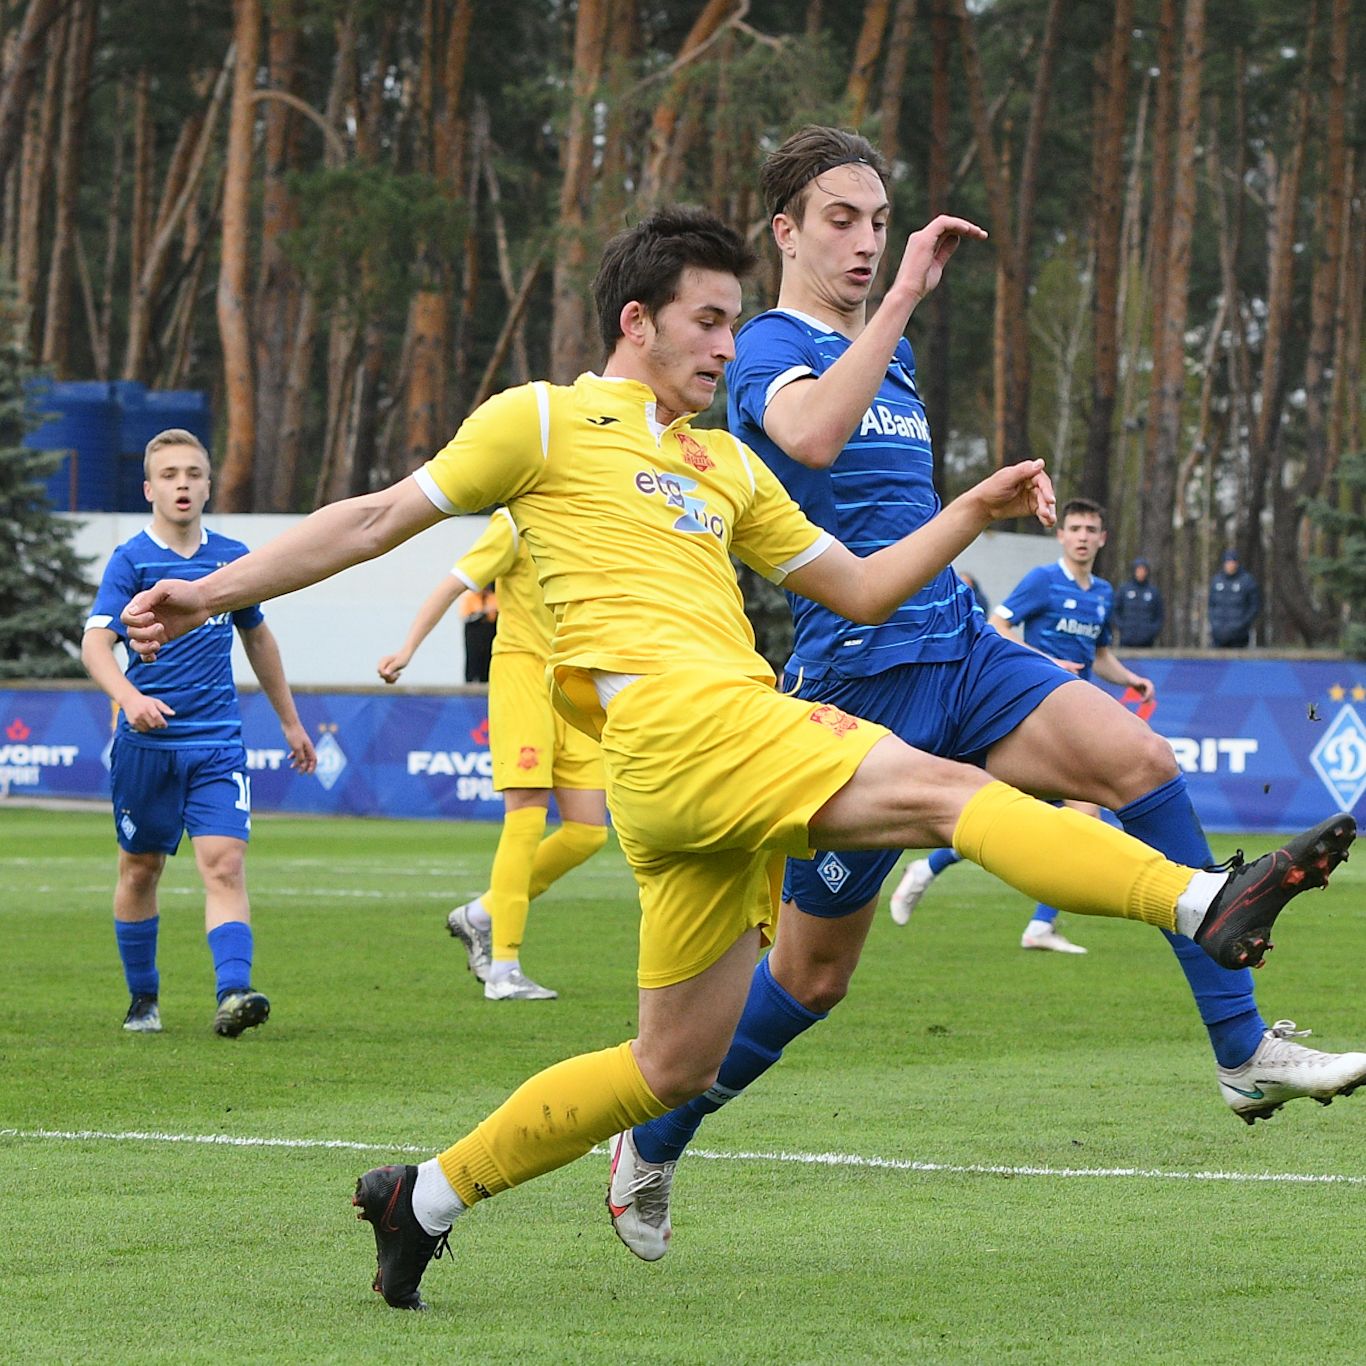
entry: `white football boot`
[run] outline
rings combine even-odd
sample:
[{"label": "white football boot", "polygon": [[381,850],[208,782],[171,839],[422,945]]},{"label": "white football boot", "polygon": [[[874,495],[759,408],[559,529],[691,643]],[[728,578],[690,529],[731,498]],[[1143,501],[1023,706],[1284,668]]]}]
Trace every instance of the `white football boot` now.
[{"label": "white football boot", "polygon": [[457,907],[449,912],[446,922],[449,933],[460,941],[467,954],[468,968],[478,981],[486,982],[492,958],[491,926],[480,928],[470,916],[471,907],[476,903],[470,902]]},{"label": "white football boot", "polygon": [[890,911],[893,922],[901,927],[907,924],[920,900],[936,876],[931,867],[928,859],[919,859],[911,863],[890,898]]},{"label": "white football boot", "polygon": [[519,966],[509,972],[496,976],[490,974],[484,981],[484,998],[491,1001],[514,1000],[556,1000],[559,994],[551,989],[541,986],[525,975]]},{"label": "white football boot", "polygon": [[1248,1061],[1236,1068],[1217,1068],[1217,1076],[1222,1096],[1234,1112],[1248,1124],[1269,1117],[1289,1100],[1308,1096],[1327,1106],[1336,1095],[1348,1095],[1366,1083],[1366,1052],[1333,1053],[1314,1050],[1292,1040],[1310,1035],[1310,1029],[1298,1030],[1292,1020],[1279,1020],[1265,1031],[1261,1043]]},{"label": "white football boot", "polygon": [[1085,955],[1089,950],[1070,941],[1058,931],[1053,923],[1035,920],[1031,920],[1023,933],[1020,943],[1023,950],[1043,950],[1076,955]]},{"label": "white football boot", "polygon": [[633,1142],[631,1131],[627,1130],[610,1140],[611,1170],[606,1202],[617,1235],[629,1250],[644,1261],[656,1261],[668,1251],[671,1230],[669,1203],[676,1162],[648,1163],[640,1157]]}]

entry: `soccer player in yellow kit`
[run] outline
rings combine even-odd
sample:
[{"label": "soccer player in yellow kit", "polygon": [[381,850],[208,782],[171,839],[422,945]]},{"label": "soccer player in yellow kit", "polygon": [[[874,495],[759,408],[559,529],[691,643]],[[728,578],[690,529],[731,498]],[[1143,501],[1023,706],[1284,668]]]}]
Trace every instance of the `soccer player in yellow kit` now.
[{"label": "soccer player in yellow kit", "polygon": [[[607,837],[603,768],[598,744],[555,713],[546,679],[554,629],[527,546],[508,510],[496,510],[485,532],[421,604],[401,649],[380,659],[377,670],[386,683],[395,683],[419,646],[464,589],[479,592],[495,581],[500,610],[489,681],[489,737],[495,789],[504,797],[505,815],[487,889],[479,898],[452,909],[447,918],[448,929],[465,947],[470,968],[490,1000],[553,1000],[558,994],[530,979],[520,967],[520,951],[532,900],[604,846]],[[553,787],[561,818],[559,829],[544,838],[549,798]]]},{"label": "soccer player in yellow kit", "polygon": [[[763,939],[771,933],[781,856],[823,848],[913,847],[946,842],[1029,895],[1078,912],[1132,918],[1188,933],[1223,963],[1259,962],[1275,917],[1295,892],[1325,882],[1356,834],[1345,815],[1232,872],[1186,869],[1106,825],[1027,797],[975,768],[929,756],[841,709],[782,695],[754,646],[729,554],[854,620],[881,620],[996,520],[1034,514],[1051,523],[1054,497],[1040,460],[999,470],[906,538],[862,559],[808,521],[761,462],[725,431],[693,428],[689,418],[709,405],[732,349],[743,275],[755,258],[740,236],[706,213],[661,209],[610,241],[593,287],[607,363],[569,386],[523,385],[487,401],[424,469],[388,489],[325,507],[260,550],[195,583],[166,580],[134,598],[123,615],[134,647],[147,656],[212,613],[294,590],[386,550],[450,513],[506,502],[535,559],[557,628],[552,659],[557,709],[601,738],[613,821],[640,891],[639,1023],[636,1039],[545,1068],[454,1145],[423,1164],[378,1167],[360,1177],[353,1202],[372,1225],[379,1259],[373,1287],[394,1307],[421,1309],[420,1279],[457,1218],[473,1204],[576,1159],[602,1140],[707,1089],[730,1042]],[[985,235],[965,220],[939,216],[907,244],[928,294],[961,238]]]}]

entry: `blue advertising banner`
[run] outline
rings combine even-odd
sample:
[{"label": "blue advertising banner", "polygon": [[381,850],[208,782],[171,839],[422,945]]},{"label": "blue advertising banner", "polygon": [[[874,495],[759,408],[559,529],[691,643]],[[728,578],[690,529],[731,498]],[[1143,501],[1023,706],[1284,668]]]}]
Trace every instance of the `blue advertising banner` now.
[{"label": "blue advertising banner", "polygon": [[[278,722],[264,694],[250,693],[241,696],[244,740],[254,810],[423,818],[502,819],[503,801],[493,790],[485,696],[325,694],[295,693],[301,719],[314,739],[319,761],[315,775],[293,773]],[[108,765],[112,712],[108,698],[95,690],[0,689],[0,792],[16,796],[109,797]]]},{"label": "blue advertising banner", "polygon": [[[1132,658],[1133,667],[1154,679],[1156,708],[1123,699],[1170,742],[1204,824],[1215,831],[1278,831],[1308,826],[1336,809],[1357,810],[1366,794],[1366,663],[1347,661],[1278,661],[1232,654],[1216,659]],[[255,810],[422,818],[499,819],[503,802],[493,791],[486,700],[481,696],[441,696],[386,692],[373,694],[298,693],[299,712],[319,748],[318,773],[305,777],[292,773],[276,719],[264,695],[242,695],[245,740]],[[0,689],[0,794],[108,798],[109,701],[94,689]]]}]

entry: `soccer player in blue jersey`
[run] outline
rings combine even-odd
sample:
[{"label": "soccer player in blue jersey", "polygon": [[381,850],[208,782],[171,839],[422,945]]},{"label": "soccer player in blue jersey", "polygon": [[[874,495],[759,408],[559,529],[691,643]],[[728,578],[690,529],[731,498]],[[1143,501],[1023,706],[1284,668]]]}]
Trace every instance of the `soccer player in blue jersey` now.
[{"label": "soccer player in blue jersey", "polygon": [[[1031,569],[992,615],[991,622],[1000,632],[1020,640],[1083,680],[1094,673],[1106,681],[1132,689],[1143,702],[1155,696],[1152,681],[1129,670],[1110,648],[1113,590],[1108,581],[1092,573],[1097,555],[1106,543],[1105,512],[1099,503],[1081,497],[1066,503],[1059,514],[1056,533],[1062,552],[1056,563]],[[935,876],[962,859],[948,847],[912,863],[891,896],[893,922],[904,925]],[[1087,950],[1069,940],[1056,927],[1057,909],[1040,903],[1022,934],[1021,948],[1083,955]],[[1067,805],[1098,818],[1101,809],[1092,802],[1067,801]]]},{"label": "soccer player in blue jersey", "polygon": [[[936,285],[960,238],[952,220],[939,218],[911,236],[879,307],[869,313],[868,300],[887,241],[889,209],[886,165],[865,138],[813,126],[791,136],[766,159],[760,178],[782,267],[778,306],[744,324],[727,374],[730,430],[763,458],[811,519],[859,554],[869,555],[932,519],[940,505],[933,486],[931,441],[905,328],[917,305]],[[1115,811],[1125,830],[1172,858],[1200,867],[1212,858],[1169,744],[1107,694],[984,624],[967,586],[946,568],[879,626],[855,624],[801,595],[789,594],[796,636],[783,687],[882,724],[911,745],[937,755],[982,765],[994,776],[1044,797],[1086,799]],[[717,1081],[704,1095],[613,1140],[608,1205],[617,1233],[635,1254],[652,1261],[668,1251],[670,1189],[676,1163],[702,1120],[774,1065],[787,1044],[822,1018],[844,997],[896,852],[826,852],[788,863],[777,942],[755,971],[748,1000]],[[1250,972],[1222,969],[1185,936],[1169,934],[1213,1043],[1222,1095],[1249,1124],[1296,1097],[1340,1095],[1366,1081],[1366,1053],[1324,1054],[1291,1042],[1289,1021],[1267,1028],[1253,998]],[[934,263],[922,269],[927,244]]]},{"label": "soccer player in blue jersey", "polygon": [[251,986],[253,940],[243,865],[250,825],[250,786],[231,665],[233,630],[239,631],[249,662],[280,720],[294,769],[307,773],[316,767],[316,753],[296,711],[275,640],[258,605],[212,618],[147,663],[131,652],[126,674],[114,651],[128,637],[119,615],[133,596],[169,574],[188,579],[201,578],[247,553],[244,544],[203,528],[202,517],[210,492],[210,460],[200,441],[188,431],[172,429],[155,435],[146,447],[144,492],[153,511],[149,527],[117,548],[106,567],[83,637],[82,658],[88,673],[120,708],[111,762],[113,809],[120,852],[114,906],[116,940],[131,1000],[123,1027],[131,1032],[160,1033],[157,886],[166,861],[188,829],[205,892],[205,927],[216,974],[217,1004],[212,1029],[229,1038],[266,1021],[270,1001]]}]

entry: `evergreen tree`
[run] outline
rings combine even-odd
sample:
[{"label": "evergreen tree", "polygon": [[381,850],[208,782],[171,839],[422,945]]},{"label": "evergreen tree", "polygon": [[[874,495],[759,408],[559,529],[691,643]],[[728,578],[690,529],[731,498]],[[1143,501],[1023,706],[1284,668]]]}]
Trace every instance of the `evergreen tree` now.
[{"label": "evergreen tree", "polygon": [[83,574],[87,562],[77,555],[71,542],[73,526],[54,515],[42,483],[59,465],[62,453],[37,451],[23,445],[23,438],[38,425],[25,387],[35,374],[27,354],[15,290],[9,281],[0,282],[0,679],[74,677],[83,674],[78,654],[84,613],[94,589]]},{"label": "evergreen tree", "polygon": [[1343,648],[1352,658],[1366,658],[1366,449],[1343,455],[1336,478],[1342,494],[1336,501],[1313,499],[1307,505],[1309,518],[1336,540],[1336,555],[1312,558],[1311,569],[1334,599],[1343,605],[1345,616]]}]

